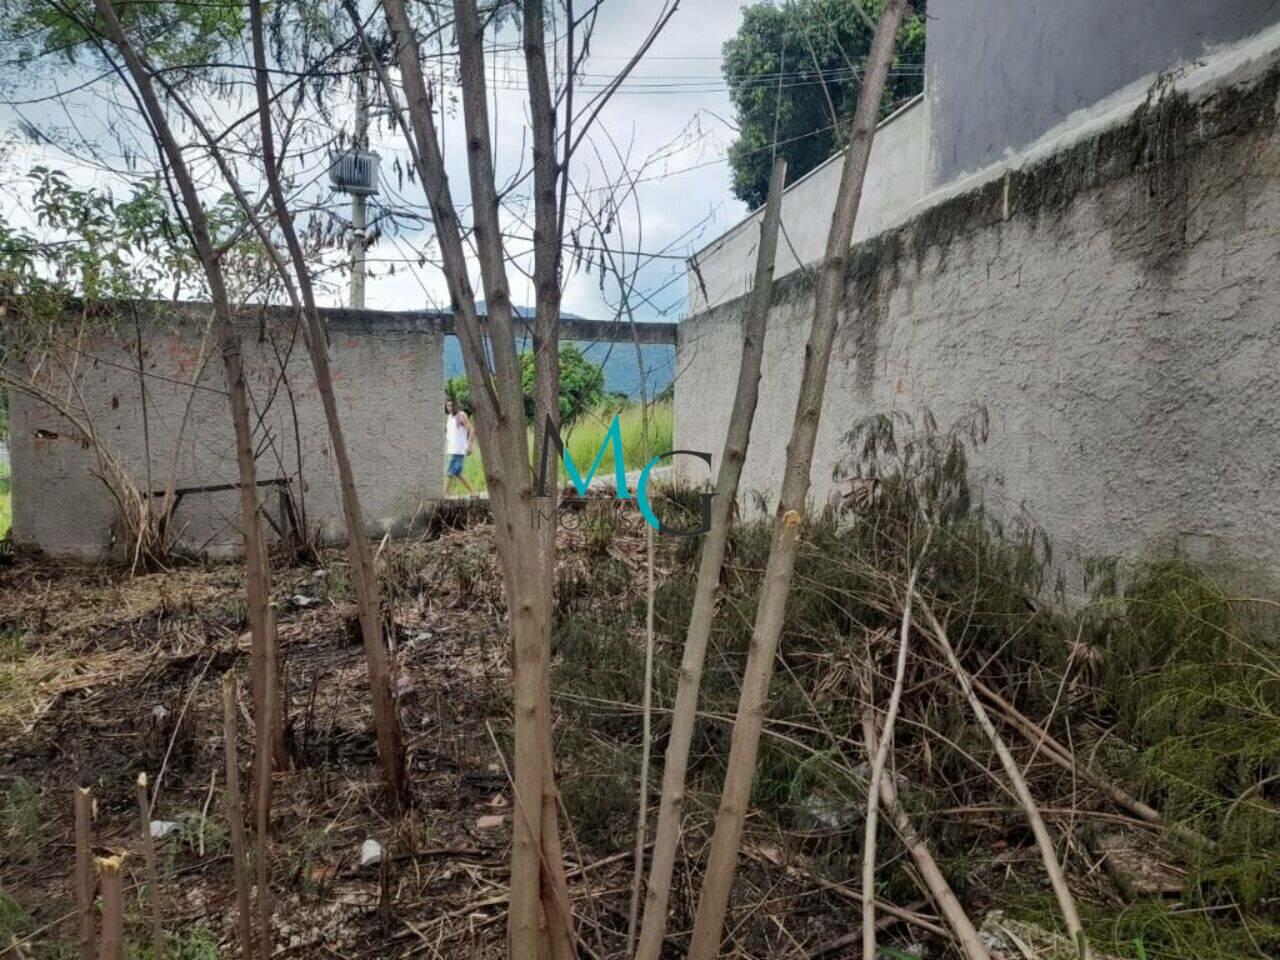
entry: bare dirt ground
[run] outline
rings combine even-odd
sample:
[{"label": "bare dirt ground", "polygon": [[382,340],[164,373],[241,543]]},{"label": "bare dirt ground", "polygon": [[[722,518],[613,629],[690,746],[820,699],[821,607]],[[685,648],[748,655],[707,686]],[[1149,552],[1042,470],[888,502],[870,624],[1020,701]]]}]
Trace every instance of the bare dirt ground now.
[{"label": "bare dirt ground", "polygon": [[[344,558],[327,552],[319,565],[278,567],[275,584],[289,703],[289,740],[295,766],[275,779],[273,862],[279,952],[302,956],[381,956],[399,943],[407,954],[458,937],[476,957],[499,940],[507,825],[481,829],[509,807],[506,782],[488,727],[501,727],[506,666],[501,613],[484,589],[430,572],[431,557],[483,556],[483,530],[420,545],[396,544],[383,551],[384,566],[424,571],[422,592],[398,596],[393,617],[403,713],[416,807],[405,817],[390,817],[377,778],[362,656]],[[234,914],[222,803],[221,673],[246,670],[247,644],[239,566],[195,567],[147,575],[21,559],[0,574],[0,632],[10,637],[10,668],[0,695],[0,769],[8,782],[20,778],[34,789],[33,831],[5,859],[0,885],[51,936],[70,934],[58,920],[71,907],[72,791],[78,783],[94,785],[99,843],[103,848],[138,850],[134,777],[145,771],[158,786],[154,817],[182,825],[165,839],[165,912],[170,930],[200,923],[226,940]],[[385,894],[379,867],[358,867],[360,844],[372,837],[386,848],[390,864]],[[247,694],[242,685],[241,758],[249,757]],[[127,881],[140,882],[141,858],[126,859]]]},{"label": "bare dirt ground", "polygon": [[[508,667],[502,606],[488,526],[480,525],[425,542],[385,545],[379,557],[387,591],[415,806],[405,816],[392,815],[378,782],[363,661],[344,555],[330,550],[312,564],[277,562],[275,581],[293,768],[276,776],[272,843],[276,957],[505,956],[505,888],[511,805],[506,768]],[[239,565],[194,566],[149,574],[18,557],[0,569],[0,625],[6,667],[0,687],[0,789],[8,789],[7,833],[0,887],[14,911],[0,955],[63,957],[74,940],[72,793],[79,783],[94,787],[98,848],[131,853],[125,860],[125,889],[144,883],[134,783],[140,771],[158,783],[153,818],[178,824],[161,843],[165,927],[174,933],[206,928],[224,956],[233,955],[235,909],[223,805],[221,675],[232,669],[241,676],[240,757],[246,783],[251,745],[246,680],[248,645]],[[625,935],[632,839],[625,828],[570,842],[572,883],[589,955],[616,955]],[[765,944],[784,935],[766,918],[807,897],[806,912],[822,913],[815,896],[851,916],[848,891],[827,891],[778,871],[759,891]],[[614,569],[634,571],[634,591],[643,591],[643,533],[620,529],[605,550]],[[589,798],[599,771],[578,770],[569,754],[561,776]],[[361,845],[372,838],[385,849],[385,866],[359,866]],[[146,912],[136,891],[130,900],[133,935],[145,942]],[[585,534],[565,532],[566,566],[578,565]],[[747,850],[769,868],[776,846]],[[631,603],[625,589],[610,602]],[[677,892],[692,907],[692,888]]]},{"label": "bare dirt ground", "polygon": [[[512,801],[506,766],[510,745],[505,615],[489,526],[476,521],[417,541],[383,544],[378,552],[412,782],[413,809],[394,813],[379,782],[362,652],[345,554],[331,549],[306,562],[277,556],[274,581],[287,699],[291,767],[275,774],[271,859],[276,958],[505,958],[506,887]],[[75,956],[72,797],[77,784],[93,786],[99,850],[124,853],[131,960],[150,958],[135,780],[144,771],[156,787],[153,818],[173,824],[160,844],[162,900],[171,960],[235,958],[235,903],[223,793],[222,675],[233,670],[241,680],[238,749],[246,797],[252,742],[247,676],[248,644],[239,564],[191,565],[148,575],[11,555],[0,562],[0,959],[61,960]],[[741,960],[858,956],[861,812],[857,702],[837,693],[851,684],[846,645],[813,635],[813,583],[828,574],[827,594],[847,581],[833,566],[839,541],[814,540],[783,670],[768,724],[727,931],[726,955]],[[557,757],[571,884],[584,958],[625,957],[637,804],[646,573],[646,530],[639,518],[609,506],[600,523],[563,531],[553,663]],[[992,957],[1011,957],[1057,923],[1038,855],[1023,818],[992,783],[981,737],[953,706],[914,695],[923,719],[966,747],[948,758],[946,741],[919,734],[898,758],[924,791],[916,801],[969,912],[991,937]],[[1093,930],[1119,929],[1114,956],[1177,960],[1210,955],[1189,941],[1158,951],[1147,932],[1207,915],[1198,903],[1176,901],[1187,875],[1157,834],[1022,743],[1015,745],[1058,836],[1076,894],[1100,918]],[[746,534],[729,560],[722,623],[704,681],[703,711],[687,795],[681,864],[676,874],[669,957],[678,957],[694,913],[750,621],[751,581],[759,565]],[[660,784],[665,714],[671,700],[696,549],[659,537],[653,790]],[[913,882],[909,860],[885,828],[879,886],[887,956],[951,956],[942,925]],[[1216,949],[1215,957],[1267,956],[1248,929],[1238,947]],[[379,844],[381,864],[360,866],[367,840]],[[936,696],[939,682],[922,673],[912,688]],[[1050,940],[1033,950],[1042,959],[1062,953]]]}]

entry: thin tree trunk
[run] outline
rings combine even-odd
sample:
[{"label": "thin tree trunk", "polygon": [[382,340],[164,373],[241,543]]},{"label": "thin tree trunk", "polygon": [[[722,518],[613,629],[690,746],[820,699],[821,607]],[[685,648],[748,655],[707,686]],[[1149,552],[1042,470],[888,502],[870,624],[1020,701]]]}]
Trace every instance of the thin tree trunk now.
[{"label": "thin tree trunk", "polygon": [[[879,790],[880,798],[887,810],[900,837],[914,861],[929,894],[961,946],[968,960],[990,960],[990,956],[968,916],[964,911],[933,856],[931,850],[918,833],[905,809],[899,804],[893,777],[881,779]],[[869,761],[877,753],[877,740],[874,715],[869,709],[861,719],[866,751]],[[882,920],[876,924],[878,930],[883,924]]]},{"label": "thin tree trunk", "polygon": [[[561,236],[556,187],[562,174],[556,155],[556,113],[549,79],[545,46],[545,12],[542,0],[525,0],[523,14],[523,44],[531,113],[534,209],[533,224],[535,308],[533,329],[534,381],[534,451],[545,449],[548,417],[559,428],[560,363],[559,344],[561,292]],[[542,567],[544,658],[540,670],[545,680],[541,716],[545,761],[542,782],[540,838],[544,863],[542,901],[547,922],[552,960],[571,960],[577,956],[568,888],[562,867],[563,855],[560,834],[558,793],[556,789],[550,687],[550,640],[553,628],[557,579],[557,521],[559,490],[558,474],[537,509],[545,519],[535,530]],[[573,78],[571,74],[566,82],[571,89]]]},{"label": "thin tree trunk", "polygon": [[154,960],[161,960],[164,953],[164,941],[160,894],[159,874],[154,841],[151,831],[151,805],[148,795],[148,783],[146,772],[141,772],[137,779],[137,795],[140,823],[140,840],[144,855],[151,910],[151,917],[153,952]]},{"label": "thin tree trunk", "polygon": [[[871,764],[867,797],[867,811],[864,834],[862,880],[862,901],[863,957],[876,957],[876,915],[874,898],[877,832],[881,787],[886,763],[892,747],[895,725],[905,682],[915,587],[932,535],[931,528],[911,569],[906,587],[894,681],[886,714],[883,733],[877,749],[870,753]],[[868,682],[868,702],[871,702],[871,690]]]},{"label": "thin tree trunk", "polygon": [[[111,0],[93,0],[108,39],[120,53],[178,187],[193,245],[206,275],[221,347],[235,439],[246,572],[247,613],[250,621],[258,750],[272,751],[283,765],[287,760],[282,727],[267,721],[279,715],[274,705],[279,691],[266,683],[267,673],[275,674],[276,647],[274,623],[270,613],[270,572],[257,497],[257,478],[252,426],[239,338],[234,325],[233,313],[221,266],[195,182],[157,96],[149,73],[123,30]],[[257,789],[270,792],[269,777]],[[264,765],[270,769],[270,757]]]},{"label": "thin tree trunk", "polygon": [[219,256],[195,182],[157,96],[150,73],[131,44],[118,19],[111,0],[93,0],[111,42],[120,52],[177,184],[181,196],[193,245],[205,272],[222,348],[236,446],[246,567],[246,585],[252,644],[256,735],[255,762],[259,955],[268,960],[271,949],[271,908],[269,848],[273,753],[282,765],[287,762],[279,703],[275,620],[270,605],[270,570],[257,500],[257,479],[252,427],[240,345]]},{"label": "thin tree trunk", "polygon": [[[412,131],[413,154],[431,206],[470,383],[495,522],[495,539],[503,572],[512,641],[516,814],[514,818],[508,946],[514,959],[539,957],[547,949],[542,876],[563,874],[563,860],[546,858],[542,845],[544,783],[550,773],[549,722],[544,706],[548,699],[544,582],[545,573],[531,522],[533,503],[521,385],[494,184],[484,77],[483,31],[473,2],[455,2],[474,225],[474,237],[486,293],[486,330],[479,324],[459,227],[435,127],[432,104],[411,25],[401,0],[382,0],[399,67]],[[494,365],[489,366],[484,334],[488,334]],[[567,889],[567,882],[548,880],[553,889]]]},{"label": "thin tree trunk", "polygon": [[97,858],[97,867],[102,896],[102,933],[98,957],[102,960],[124,960],[124,913],[121,877],[122,855]]},{"label": "thin tree trunk", "polygon": [[228,822],[237,905],[237,927],[242,960],[249,960],[252,956],[252,918],[250,888],[237,752],[237,684],[234,672],[228,670],[223,679],[223,724],[226,785],[225,802],[225,814]]},{"label": "thin tree trunk", "polygon": [[[454,0],[462,88],[462,112],[467,133],[468,167],[474,216],[473,231],[484,291],[500,414],[484,453],[498,447],[501,472],[495,515],[500,556],[506,543],[507,599],[513,643],[514,707],[514,775],[516,792],[527,815],[516,817],[511,872],[509,943],[512,958],[538,957],[544,938],[542,895],[542,798],[548,767],[547,662],[545,575],[531,521],[533,504],[523,412],[523,396],[499,217],[491,147],[483,52],[484,30],[474,0]],[[549,870],[563,870],[563,865],[549,864]]]},{"label": "thin tree trunk", "polygon": [[877,26],[846,153],[823,266],[815,296],[814,316],[806,351],[792,435],[787,450],[786,467],[732,739],[723,792],[696,915],[688,960],[712,960],[718,953],[749,800],[771,678],[797,552],[800,527],[808,493],[813,456],[833,341],[844,297],[849,252],[886,77],[893,58],[897,33],[907,8],[907,0],[888,0]]},{"label": "thin tree trunk", "polygon": [[92,795],[90,787],[77,787],[75,794],[75,839],[76,847],[75,892],[77,906],[79,955],[80,960],[94,960],[95,946],[94,894],[92,839]]},{"label": "thin tree trunk", "polygon": [[[548,76],[544,31],[544,6],[542,0],[525,0],[523,39],[533,135],[532,139],[534,216],[533,234],[535,309],[533,345],[535,372],[534,395],[534,451],[544,449],[547,418],[560,427],[559,392],[560,369],[558,357],[561,289],[560,280],[561,254],[556,187],[561,172],[556,155],[556,115]],[[552,523],[538,527],[544,564],[545,594],[548,601],[547,630],[550,626],[554,600],[556,564],[556,525]],[[550,500],[542,505],[544,513],[554,513],[558,500],[558,481],[548,493]]]},{"label": "thin tree trunk", "polygon": [[277,218],[292,262],[306,325],[306,341],[325,417],[331,448],[338,471],[348,538],[348,551],[352,570],[372,700],[377,747],[383,774],[397,805],[408,804],[408,787],[405,774],[403,739],[383,632],[380,588],[334,391],[326,338],[318,313],[309,268],[296,231],[279,174],[272,126],[261,0],[250,0],[249,8],[264,169]]},{"label": "thin tree trunk", "polygon": [[786,168],[786,158],[778,157],[774,160],[760,235],[753,287],[743,322],[743,342],[736,391],[717,480],[710,528],[703,542],[693,603],[683,653],[664,764],[664,772],[637,960],[658,960],[665,937],[672,879],[678,846],[689,755],[694,732],[701,676],[717,604],[724,557],[756,410],[768,313],[772,303],[772,287]]},{"label": "thin tree trunk", "polygon": [[[651,526],[646,525],[647,555],[647,577],[645,655],[642,710],[643,724],[633,878],[628,925],[627,957],[632,955],[637,937],[644,864],[644,852],[647,845],[647,825],[649,794],[648,787],[652,740],[652,695],[655,640],[654,624],[655,614],[655,533]],[[646,456],[653,452],[647,448]]]},{"label": "thin tree trunk", "polygon": [[[272,896],[270,886],[270,815],[272,795],[272,771],[271,752],[257,743],[255,751],[255,776],[257,783],[255,795],[255,858],[258,934],[258,949],[260,960],[270,960],[272,951]],[[267,658],[264,664],[263,685],[268,692],[273,691],[278,683],[275,658]],[[275,729],[276,699],[269,695],[264,698],[262,724],[268,729]],[[275,629],[274,612],[269,609],[267,615],[269,627],[273,636]]]},{"label": "thin tree trunk", "polygon": [[938,620],[930,606],[921,599],[920,604],[934,636],[973,712],[975,717],[994,748],[1013,789],[1027,817],[1038,845],[1044,865],[1070,937],[1082,960],[1090,960],[1091,951],[1051,836],[1016,761],[995,728],[973,685],[971,678],[958,659],[944,627]]}]

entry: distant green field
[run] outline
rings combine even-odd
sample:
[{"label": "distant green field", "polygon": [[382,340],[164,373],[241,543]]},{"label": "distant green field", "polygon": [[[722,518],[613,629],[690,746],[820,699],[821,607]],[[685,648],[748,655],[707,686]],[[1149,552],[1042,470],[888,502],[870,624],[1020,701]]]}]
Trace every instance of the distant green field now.
[{"label": "distant green field", "polygon": [[0,539],[4,538],[10,529],[11,521],[10,481],[7,473],[0,473]]},{"label": "distant green field", "polygon": [[[644,441],[644,419],[640,404],[631,404],[618,412],[623,443],[625,468],[629,471],[640,470],[647,463],[646,449],[656,453],[673,449],[673,407],[670,400],[649,405],[649,425],[650,441],[647,448]],[[566,446],[575,464],[584,478],[601,446],[614,413],[601,411],[586,414],[569,430],[565,438]],[[464,474],[477,491],[485,490],[486,486],[481,458],[478,453],[468,458]],[[596,478],[612,478],[615,465],[611,446],[597,469]],[[450,484],[449,494],[454,495],[460,492],[456,485]],[[561,480],[567,476],[561,464]]]}]

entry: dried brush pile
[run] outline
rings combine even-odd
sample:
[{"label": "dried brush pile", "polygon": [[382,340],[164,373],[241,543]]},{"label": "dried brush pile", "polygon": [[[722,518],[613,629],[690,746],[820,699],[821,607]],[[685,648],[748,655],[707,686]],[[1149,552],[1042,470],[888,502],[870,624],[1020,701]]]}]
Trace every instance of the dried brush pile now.
[{"label": "dried brush pile", "polygon": [[[848,502],[807,520],[755,783],[747,852],[826,883],[855,886],[862,860],[870,762],[865,739],[882,725],[894,680],[910,573],[919,566],[902,691],[887,774],[902,810],[977,927],[993,957],[1028,933],[1007,934],[1008,925],[1029,922],[1047,938],[1039,956],[1075,955],[1063,925],[1025,808],[962,686],[967,679],[1031,793],[1096,957],[1272,957],[1280,947],[1280,644],[1271,605],[1239,599],[1184,563],[1152,564],[1096,584],[1092,602],[1070,601],[1047,539],[1030,523],[999,523],[976,502],[968,483],[970,453],[986,439],[986,417],[977,414],[945,431],[926,418],[869,419],[849,435]],[[564,789],[576,829],[592,842],[623,846],[634,830],[643,654],[643,598],[627,590],[634,577],[624,560],[606,554],[586,578],[563,580],[555,689],[563,712],[561,756],[574,758]],[[690,774],[683,886],[696,891],[701,850],[713,817],[770,537],[766,523],[740,524],[731,539]],[[655,761],[659,766],[697,567],[697,542],[690,540],[665,557],[658,597]],[[932,956],[958,948],[925,891],[918,863],[906,853],[894,818],[883,814],[876,849],[876,896],[896,905],[921,905],[926,918],[899,930],[899,945],[926,944]],[[738,904],[739,944],[746,953],[767,895]],[[821,945],[806,941],[802,907],[785,911],[798,956]],[[671,930],[688,930],[692,903],[678,897]],[[856,930],[856,911],[846,912],[845,927]]]}]

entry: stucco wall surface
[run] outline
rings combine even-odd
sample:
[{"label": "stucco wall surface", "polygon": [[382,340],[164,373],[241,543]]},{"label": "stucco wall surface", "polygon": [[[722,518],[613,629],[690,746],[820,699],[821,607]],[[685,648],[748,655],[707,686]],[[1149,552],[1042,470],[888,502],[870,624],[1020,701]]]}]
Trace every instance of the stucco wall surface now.
[{"label": "stucco wall surface", "polygon": [[[153,490],[164,490],[175,456],[177,488],[234,484],[238,480],[221,357],[212,343],[205,342],[206,363],[201,364],[204,325],[197,317],[158,323],[145,335],[146,425],[135,346],[112,334],[100,334],[82,343],[78,381],[98,434],[145,489],[149,447]],[[338,403],[370,534],[407,526],[424,502],[441,496],[443,429],[442,327],[439,322],[402,323],[330,323],[330,352]],[[309,526],[331,540],[345,536],[338,481],[323,414],[301,333],[291,321],[245,325],[241,341],[255,420],[259,480],[287,479]],[[95,453],[75,428],[49,407],[15,392],[10,393],[14,540],[59,555],[96,559],[120,553],[115,504],[100,478]],[[239,549],[238,492],[233,490],[185,495],[174,518],[185,547],[214,555]],[[265,487],[260,496],[273,517],[279,513],[277,491]]]},{"label": "stucco wall surface", "polygon": [[926,87],[931,104],[934,155],[931,183],[936,185],[1000,159],[1005,153],[1028,145],[1071,115],[1146,75],[1182,61],[1198,58],[1215,45],[1246,37],[1280,21],[1280,5],[1274,0],[950,0],[930,8]]},{"label": "stucco wall surface", "polygon": [[[855,228],[854,241],[862,240],[901,220],[912,205],[924,194],[928,154],[928,105],[922,97],[881,123],[874,141],[863,192],[863,206]],[[839,155],[790,183],[784,195],[781,220],[785,236],[779,240],[776,264],[778,277],[822,258],[842,168],[843,155]],[[758,210],[689,259],[688,279],[690,311],[699,311],[743,295],[751,287],[763,210]]]},{"label": "stucco wall surface", "polygon": [[[842,491],[832,471],[848,454],[842,437],[864,416],[898,410],[918,416],[927,407],[944,427],[980,405],[991,415],[991,437],[975,458],[974,475],[987,506],[1005,515],[1020,512],[1046,529],[1060,558],[1180,552],[1249,580],[1280,581],[1280,306],[1280,70],[1272,64],[1233,86],[1219,86],[1199,100],[1175,91],[1139,110],[1128,121],[931,207],[906,224],[855,247],[848,275],[848,308],[835,343],[813,474],[816,500]],[[800,273],[778,283],[766,341],[761,396],[743,482],[744,498],[759,491],[775,506],[812,308],[812,288]],[[721,453],[736,378],[742,299],[686,319],[681,328],[676,404],[677,447]]]}]

